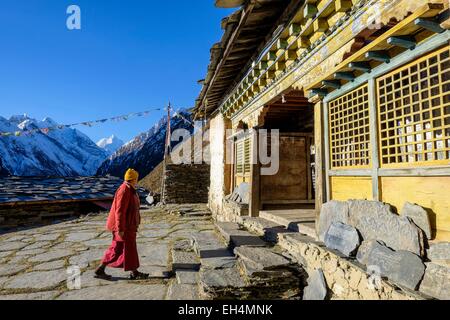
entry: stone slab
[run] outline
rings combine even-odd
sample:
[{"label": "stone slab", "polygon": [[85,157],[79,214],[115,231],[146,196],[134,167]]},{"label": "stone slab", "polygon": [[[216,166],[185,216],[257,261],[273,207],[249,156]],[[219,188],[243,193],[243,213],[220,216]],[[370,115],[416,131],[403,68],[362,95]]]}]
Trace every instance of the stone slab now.
[{"label": "stone slab", "polygon": [[0,267],[0,276],[10,276],[14,274],[16,274],[26,269],[27,267],[27,266],[16,264],[1,264]]},{"label": "stone slab", "polygon": [[353,256],[360,244],[360,238],[357,230],[353,227],[349,225],[344,224],[340,222],[333,222],[330,227],[325,236],[324,242],[327,247],[331,249],[337,250],[343,254],[348,257]]},{"label": "stone slab", "polygon": [[200,266],[200,262],[198,256],[193,252],[189,252],[176,250],[172,250],[172,269],[175,271],[180,269],[199,270]]},{"label": "stone slab", "polygon": [[0,252],[10,251],[19,250],[27,246],[29,244],[18,241],[8,241],[10,242],[0,243]]},{"label": "stone slab", "polygon": [[327,296],[327,286],[324,275],[322,269],[318,269],[310,273],[308,280],[308,286],[304,288],[303,300],[324,300]]},{"label": "stone slab", "polygon": [[245,283],[239,272],[238,268],[227,268],[225,269],[209,269],[200,271],[200,283],[205,289],[210,290],[214,290],[218,288],[241,288],[245,287]]},{"label": "stone slab", "polygon": [[450,262],[450,242],[441,242],[437,243],[434,243],[430,244],[430,248],[427,252],[427,256],[429,260],[434,261]]},{"label": "stone slab", "polygon": [[252,266],[256,269],[265,270],[270,270],[276,268],[289,266],[291,264],[289,260],[280,255],[273,252],[269,248],[247,247],[238,247],[234,249],[234,252],[240,259],[245,260]]},{"label": "stone slab", "polygon": [[169,244],[148,244],[148,242],[145,244],[138,244],[138,251],[140,259],[142,265],[150,265],[157,266],[168,267],[169,253]]},{"label": "stone slab", "polygon": [[44,292],[32,293],[21,294],[1,295],[0,296],[0,300],[16,300],[20,301],[20,300],[24,301],[33,300],[53,300],[60,293],[57,291],[48,291]]},{"label": "stone slab", "polygon": [[408,251],[395,251],[377,242],[372,242],[370,247],[366,249],[365,256],[362,261],[366,262],[368,272],[377,275],[388,278],[391,281],[398,285],[415,291],[423,277],[425,270],[425,266],[420,258],[416,255]]},{"label": "stone slab", "polygon": [[450,267],[439,265],[432,263],[426,263],[426,269],[424,277],[422,282],[420,286],[420,291],[435,298],[443,300],[450,300]]},{"label": "stone slab", "polygon": [[195,271],[188,271],[186,270],[182,271],[180,270],[176,272],[176,279],[178,284],[198,284],[199,280],[199,273]]},{"label": "stone slab", "polygon": [[349,211],[350,219],[349,224],[356,228],[359,232],[364,240],[381,240],[389,247],[395,250],[406,250],[420,256],[424,256],[424,238],[423,231],[406,217],[392,213],[390,206],[381,202],[360,200],[349,200]]},{"label": "stone slab", "polygon": [[118,283],[114,284],[97,287],[95,289],[91,287],[67,292],[58,297],[57,300],[131,300],[164,300],[167,290],[165,285],[157,284],[138,284]]},{"label": "stone slab", "polygon": [[104,253],[104,250],[100,249],[89,249],[89,250],[82,252],[79,254],[71,257],[69,260],[70,265],[75,266],[77,266],[81,268],[85,268],[91,266],[91,267],[96,266],[96,262],[100,261],[103,257]]},{"label": "stone slab", "polygon": [[183,284],[173,283],[169,286],[167,296],[167,300],[188,300],[190,301],[195,300],[199,300],[199,290],[198,285],[190,284]]},{"label": "stone slab", "polygon": [[69,233],[68,235],[66,235],[65,241],[74,242],[80,242],[84,241],[91,240],[97,237],[100,234],[97,232],[77,232],[73,233]]},{"label": "stone slab", "polygon": [[340,222],[345,224],[349,224],[349,210],[348,203],[346,202],[332,200],[326,203],[322,206],[319,220],[318,231],[318,237],[320,241],[324,242],[326,233],[333,222]]},{"label": "stone slab", "polygon": [[65,261],[63,260],[57,260],[55,261],[49,262],[40,264],[34,267],[33,268],[34,271],[48,271],[52,270],[59,269],[63,268],[65,265]]},{"label": "stone slab", "polygon": [[428,239],[432,239],[432,230],[429,216],[426,210],[421,206],[406,202],[403,207],[400,213],[401,216],[409,217],[419,228],[423,230],[427,238]]},{"label": "stone slab", "polygon": [[7,282],[4,286],[4,288],[9,289],[40,289],[52,288],[58,285],[63,282],[67,280],[67,273],[66,269],[57,269],[59,270],[37,272],[33,272],[22,274],[12,277],[11,281]]},{"label": "stone slab", "polygon": [[30,258],[29,259],[30,262],[46,262],[48,261],[60,259],[74,254],[74,251],[67,249],[59,249],[57,250],[49,250],[48,252],[37,255]]}]

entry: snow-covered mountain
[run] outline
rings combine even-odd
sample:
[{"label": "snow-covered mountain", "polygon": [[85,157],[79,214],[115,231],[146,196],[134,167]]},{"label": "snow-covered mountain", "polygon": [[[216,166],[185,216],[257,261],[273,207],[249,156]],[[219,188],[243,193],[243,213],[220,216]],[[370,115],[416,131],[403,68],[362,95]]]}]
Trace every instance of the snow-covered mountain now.
[{"label": "snow-covered mountain", "polygon": [[109,154],[107,155],[111,155],[124,145],[124,142],[120,139],[118,138],[114,135],[110,136],[112,137],[102,139],[97,142],[97,146],[98,146],[103,149]]},{"label": "snow-covered mountain", "polygon": [[108,157],[108,153],[99,147],[88,137],[76,129],[64,128],[50,131],[46,134],[39,131],[27,135],[26,130],[40,129],[58,126],[56,122],[49,118],[40,121],[30,118],[26,115],[19,115],[6,119],[0,116],[0,132],[20,132],[20,136],[0,136],[0,174],[7,174],[19,176],[73,176],[77,175],[86,176],[94,175],[102,162]]},{"label": "snow-covered mountain", "polygon": [[[151,172],[163,159],[167,122],[167,118],[163,117],[159,122],[148,131],[140,134],[131,141],[125,144],[103,163],[97,172],[97,175],[104,175],[108,174],[122,178],[125,172],[128,168],[135,168],[140,174],[140,178],[143,178]],[[173,117],[171,120],[171,127],[172,131],[181,128],[188,129],[192,135],[193,127],[189,122],[180,117]],[[190,119],[190,115],[185,111],[178,112],[186,119]],[[173,148],[176,144],[172,144]]]}]

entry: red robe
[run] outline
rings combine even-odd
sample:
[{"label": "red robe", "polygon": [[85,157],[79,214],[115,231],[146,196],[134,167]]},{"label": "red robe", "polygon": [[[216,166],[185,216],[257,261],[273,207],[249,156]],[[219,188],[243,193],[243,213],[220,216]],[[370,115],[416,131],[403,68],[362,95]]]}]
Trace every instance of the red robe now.
[{"label": "red robe", "polygon": [[[107,229],[113,233],[113,240],[111,245],[105,253],[102,262],[105,265],[115,268],[124,268],[125,271],[133,271],[139,269],[139,261],[136,242],[136,235],[141,220],[139,212],[140,204],[139,197],[135,189],[125,181],[116,192],[110,213],[107,222]],[[119,232],[124,232],[123,238],[120,237]]]}]

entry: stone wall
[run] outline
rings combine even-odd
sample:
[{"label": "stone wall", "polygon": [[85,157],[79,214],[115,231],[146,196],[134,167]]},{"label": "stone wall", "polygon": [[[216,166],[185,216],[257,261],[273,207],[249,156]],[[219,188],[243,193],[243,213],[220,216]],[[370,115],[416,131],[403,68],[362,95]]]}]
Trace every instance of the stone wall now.
[{"label": "stone wall", "polygon": [[0,207],[0,228],[5,228],[21,226],[27,226],[31,224],[37,224],[44,223],[51,220],[63,218],[96,212],[105,211],[91,202],[86,201],[84,202],[68,202],[52,203],[26,204],[10,206],[4,206]]},{"label": "stone wall", "polygon": [[392,284],[382,279],[372,277],[366,273],[363,266],[354,261],[341,256],[337,252],[327,249],[323,244],[305,236],[298,234],[286,233],[288,234],[280,234],[278,244],[297,260],[305,269],[310,276],[315,270],[322,270],[324,275],[325,280],[328,293],[326,299],[339,300],[419,300],[425,298],[418,294],[400,289]]},{"label": "stone wall", "polygon": [[220,215],[223,211],[223,202],[226,195],[231,193],[229,184],[230,180],[230,166],[226,164],[226,154],[225,156],[226,142],[225,135],[226,129],[230,128],[230,124],[228,120],[225,120],[220,113],[210,120],[210,143],[211,165],[211,169],[210,186],[208,204],[214,216]]},{"label": "stone wall", "polygon": [[165,184],[164,201],[167,204],[198,203],[208,203],[208,193],[210,182],[210,168],[208,164],[190,164],[184,165],[166,164]]}]

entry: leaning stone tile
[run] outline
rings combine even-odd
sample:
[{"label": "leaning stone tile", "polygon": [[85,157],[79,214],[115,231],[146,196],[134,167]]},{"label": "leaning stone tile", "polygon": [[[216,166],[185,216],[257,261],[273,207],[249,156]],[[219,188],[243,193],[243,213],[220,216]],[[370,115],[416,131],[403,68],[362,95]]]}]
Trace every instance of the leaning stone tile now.
[{"label": "leaning stone tile", "polygon": [[400,213],[401,216],[405,216],[410,218],[417,226],[425,232],[427,239],[432,239],[432,232],[430,220],[429,216],[426,210],[421,206],[406,202],[403,207]]}]

